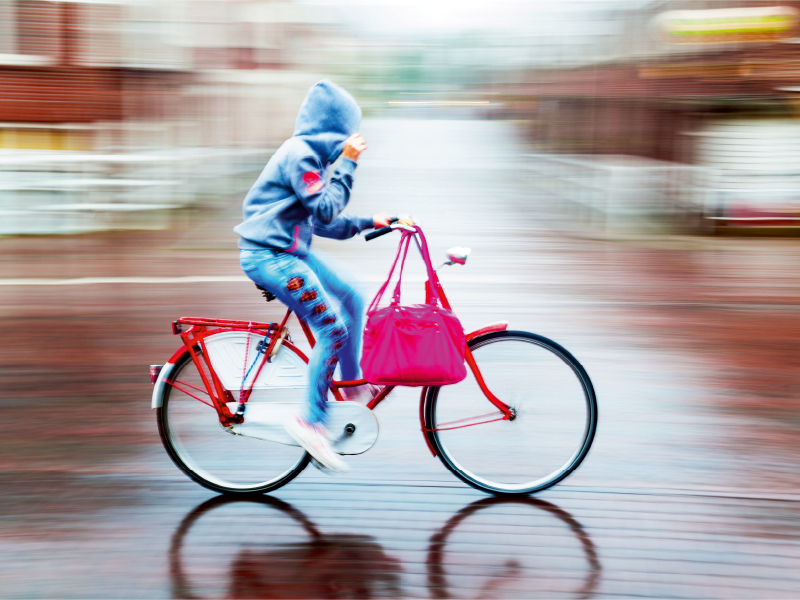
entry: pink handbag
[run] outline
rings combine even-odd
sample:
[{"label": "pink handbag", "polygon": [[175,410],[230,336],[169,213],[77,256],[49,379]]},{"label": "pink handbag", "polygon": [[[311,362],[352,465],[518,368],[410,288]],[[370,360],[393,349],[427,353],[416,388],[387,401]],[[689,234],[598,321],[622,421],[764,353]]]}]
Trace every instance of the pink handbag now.
[{"label": "pink handbag", "polygon": [[[460,322],[450,309],[442,307],[436,286],[431,285],[431,303],[400,306],[400,291],[403,268],[413,234],[405,230],[398,248],[398,252],[387,279],[373,300],[367,312],[367,322],[364,332],[362,357],[360,363],[364,377],[369,383],[410,386],[436,386],[456,383],[466,378],[466,368],[464,363],[465,335]],[[377,308],[390,281],[401,254],[402,258],[398,279],[391,304],[381,309]],[[421,242],[420,250],[427,269],[429,282],[436,282],[425,238],[420,228],[415,226],[416,234]]]}]

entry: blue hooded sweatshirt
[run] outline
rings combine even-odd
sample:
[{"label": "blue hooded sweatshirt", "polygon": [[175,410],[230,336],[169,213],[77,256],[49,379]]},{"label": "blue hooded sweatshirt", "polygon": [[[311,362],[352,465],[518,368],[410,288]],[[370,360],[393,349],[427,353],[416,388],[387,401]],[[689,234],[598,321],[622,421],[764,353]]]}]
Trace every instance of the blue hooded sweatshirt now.
[{"label": "blue hooded sweatshirt", "polygon": [[328,80],[322,80],[309,90],[299,110],[293,135],[274,154],[245,198],[243,208],[244,222],[233,229],[240,236],[239,247],[243,249],[278,249],[299,255],[307,255],[313,234],[338,239],[347,239],[374,225],[372,219],[340,214],[349,201],[356,163],[344,157],[327,182],[330,164],[334,162],[343,150],[345,139],[358,131],[362,112],[352,96],[342,88]]}]

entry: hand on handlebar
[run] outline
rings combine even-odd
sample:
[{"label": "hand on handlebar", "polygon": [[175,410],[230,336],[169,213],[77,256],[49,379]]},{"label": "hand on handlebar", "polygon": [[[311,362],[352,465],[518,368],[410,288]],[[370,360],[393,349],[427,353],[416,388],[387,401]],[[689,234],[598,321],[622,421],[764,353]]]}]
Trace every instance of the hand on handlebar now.
[{"label": "hand on handlebar", "polygon": [[[388,217],[384,214],[377,214],[373,217],[373,221],[376,225],[376,230],[366,235],[365,236],[365,241],[370,241],[376,238],[389,233],[395,229],[402,229],[413,232],[414,221],[409,216],[403,216],[402,218],[392,217]],[[377,227],[379,217],[386,217],[388,225],[378,228]]]},{"label": "hand on handlebar", "polygon": [[416,224],[413,219],[409,216],[405,215],[395,220],[397,227],[404,228],[412,227]]},{"label": "hand on handlebar", "polygon": [[373,223],[374,229],[380,229],[384,227],[388,226],[395,220],[390,217],[385,213],[378,213],[373,216]]}]

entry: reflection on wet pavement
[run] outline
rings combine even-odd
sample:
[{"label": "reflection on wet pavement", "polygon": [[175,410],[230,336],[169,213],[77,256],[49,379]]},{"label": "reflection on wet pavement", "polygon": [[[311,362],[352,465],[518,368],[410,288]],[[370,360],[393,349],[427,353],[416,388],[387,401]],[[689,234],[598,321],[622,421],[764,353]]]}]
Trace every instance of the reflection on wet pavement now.
[{"label": "reflection on wet pavement", "polygon": [[[560,486],[542,498],[496,500],[456,485],[367,485],[331,480],[302,479],[273,498],[229,501],[188,489],[182,481],[156,477],[125,479],[139,488],[115,489],[115,480],[104,477],[66,495],[54,485],[50,518],[14,525],[15,508],[6,504],[0,553],[4,597],[63,598],[109,597],[164,598],[295,597],[532,598],[644,597],[795,598],[799,583],[797,541],[800,536],[800,509],[795,502],[664,492],[601,491]],[[119,494],[140,499],[137,505],[121,506],[117,500],[102,501],[102,494]]]},{"label": "reflection on wet pavement", "polygon": [[[431,538],[427,556],[428,584],[431,597],[439,599],[452,597],[445,564],[451,564],[444,556],[456,554],[454,579],[461,580],[452,587],[461,589],[464,577],[476,578],[476,570],[494,571],[478,589],[477,598],[506,597],[536,590],[561,594],[572,592],[571,596],[577,598],[591,598],[598,584],[602,568],[592,540],[583,528],[568,512],[549,502],[533,498],[488,498],[474,502],[460,510]],[[561,545],[553,551],[549,561],[537,556],[533,568],[522,565],[531,558],[521,551],[519,540],[524,531],[524,511],[526,507],[552,515],[569,527],[581,545],[587,564],[587,573],[582,585],[579,576],[564,567],[574,565],[574,557],[565,555]],[[474,532],[491,531],[492,536],[502,535],[501,528],[507,530],[499,548],[488,548],[485,535],[480,537],[480,549],[466,548],[454,541],[448,546],[451,536],[459,528]],[[490,524],[462,526],[463,522],[479,512],[488,512],[490,507],[515,510],[505,512],[504,523],[490,522]]]},{"label": "reflection on wet pavement", "polygon": [[[174,534],[170,550],[170,571],[174,598],[207,597],[207,581],[219,585],[223,579],[201,567],[184,567],[184,554],[191,554],[190,550],[184,551],[185,540],[191,529],[195,544],[206,546],[207,536],[219,535],[220,531],[235,538],[216,548],[223,552],[213,561],[230,569],[225,596],[235,598],[400,598],[399,576],[400,563],[386,554],[381,546],[368,536],[340,533],[322,534],[304,514],[285,502],[269,497],[242,499],[218,497],[205,502],[188,514]],[[292,519],[302,530],[303,541],[289,538],[285,541],[276,541],[275,524],[265,528],[263,515],[241,509],[249,505],[259,505]],[[246,540],[241,531],[227,526],[224,516],[215,513],[216,523],[205,517],[211,510],[223,508],[233,509],[232,514],[247,525]],[[195,532],[202,526],[203,533]]]},{"label": "reflection on wet pavement", "polygon": [[[302,512],[288,503],[269,497],[238,499],[219,497],[206,501],[186,515],[173,535],[168,555],[173,598],[231,597],[236,598],[395,598],[410,595],[401,585],[402,563],[371,536],[340,532],[324,533]],[[485,498],[469,504],[454,514],[429,540],[426,555],[427,588],[430,598],[470,597],[474,598],[523,597],[537,593],[564,595],[571,598],[591,598],[598,585],[602,568],[592,539],[582,526],[567,512],[551,502],[530,498],[503,499]],[[534,538],[547,536],[550,548],[543,553],[535,548]],[[554,533],[559,543],[552,544]]]}]

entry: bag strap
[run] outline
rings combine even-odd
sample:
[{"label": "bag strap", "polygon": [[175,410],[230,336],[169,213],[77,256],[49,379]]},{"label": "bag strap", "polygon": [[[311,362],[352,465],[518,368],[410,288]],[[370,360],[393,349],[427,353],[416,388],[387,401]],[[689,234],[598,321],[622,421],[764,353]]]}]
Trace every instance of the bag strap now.
[{"label": "bag strap", "polygon": [[[399,259],[400,259],[401,253],[403,253],[403,263],[405,260],[405,256],[407,253],[411,235],[411,233],[407,231],[403,231],[398,247],[397,254],[390,270],[387,278],[368,307],[368,312],[371,312],[378,307],[384,293],[390,282]],[[403,251],[403,246],[405,243],[405,254]],[[396,295],[398,295],[398,303],[399,301],[399,296],[396,290]]]},{"label": "bag strap", "polygon": [[413,234],[409,232],[407,234],[408,239],[405,248],[398,273],[398,279],[394,290],[392,304],[396,305],[400,303],[401,289],[401,284],[405,261],[407,256]]},{"label": "bag strap", "polygon": [[398,275],[398,280],[394,290],[392,304],[395,305],[400,303],[402,275],[406,258],[412,237],[416,234],[420,240],[419,247],[422,259],[425,264],[428,277],[428,287],[430,287],[432,303],[434,306],[442,302],[435,284],[435,274],[433,270],[426,239],[420,227],[414,225],[415,232],[403,231],[396,256],[388,275],[387,279],[381,287],[373,300],[369,305],[368,312],[371,312],[377,308],[390,282],[402,252],[402,258]]},{"label": "bag strap", "polygon": [[430,288],[431,294],[432,304],[435,305],[442,302],[441,301],[436,284],[436,278],[429,253],[427,242],[421,228],[415,225],[416,232],[418,237],[421,242],[419,246],[423,261],[425,263],[428,276],[428,282],[427,286]]},{"label": "bag strap", "polygon": [[[433,306],[435,306],[442,301],[434,285],[435,277],[427,245],[426,239],[419,226],[414,226],[416,231],[413,233],[408,233],[409,238],[416,234],[421,241],[418,245],[422,259],[425,264],[428,276],[429,286],[432,290],[431,297]],[[401,283],[405,260],[407,255],[410,244],[410,239],[409,239],[400,267],[398,279],[394,292],[392,304],[400,304]]]}]

